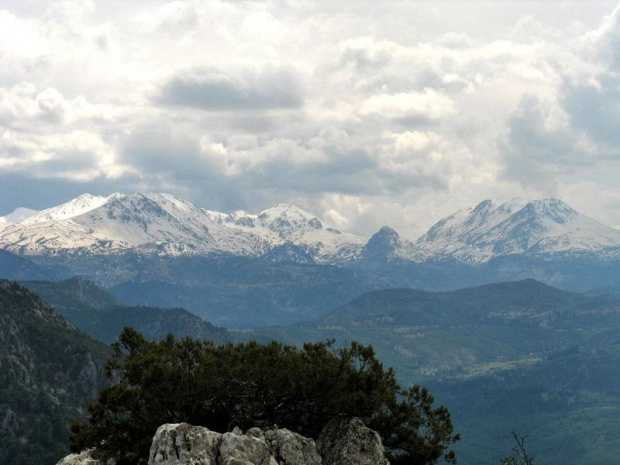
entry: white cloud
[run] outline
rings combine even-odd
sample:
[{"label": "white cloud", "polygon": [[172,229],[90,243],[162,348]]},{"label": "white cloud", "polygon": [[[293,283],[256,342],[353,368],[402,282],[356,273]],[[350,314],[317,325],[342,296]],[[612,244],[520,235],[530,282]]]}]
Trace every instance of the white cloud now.
[{"label": "white cloud", "polygon": [[442,94],[430,89],[426,89],[422,92],[415,92],[392,94],[384,94],[374,95],[363,102],[360,112],[363,115],[374,115],[389,118],[413,118],[426,119],[433,121],[455,114],[457,110],[454,101]]},{"label": "white cloud", "polygon": [[[20,18],[16,16],[9,11],[4,10],[0,10],[0,56],[10,64],[27,66],[32,64],[40,55],[46,52],[47,48],[47,44],[45,40],[40,37],[36,30],[36,24]],[[20,62],[17,60],[24,60]]]},{"label": "white cloud", "polygon": [[[620,152],[619,8],[614,3],[488,2],[474,4],[447,2],[360,2],[353,11],[349,2],[234,2],[218,0],[107,2],[82,1],[32,2],[6,0],[0,13],[0,175],[20,175],[46,190],[45,180],[97,188],[170,190],[210,208],[257,210],[279,202],[298,203],[342,228],[369,234],[386,222],[413,239],[440,216],[488,197],[564,195],[579,204],[578,187],[593,184],[587,199],[594,216],[620,222],[613,199],[620,199],[615,168]],[[7,196],[0,195],[0,209],[9,211],[20,205],[2,205]]]}]

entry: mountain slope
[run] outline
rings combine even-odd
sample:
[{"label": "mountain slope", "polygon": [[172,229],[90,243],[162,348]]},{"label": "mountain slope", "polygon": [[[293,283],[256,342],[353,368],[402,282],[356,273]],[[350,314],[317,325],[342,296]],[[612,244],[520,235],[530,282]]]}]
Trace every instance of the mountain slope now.
[{"label": "mountain slope", "polygon": [[394,365],[412,382],[430,376],[460,376],[486,369],[490,366],[530,358],[543,357],[593,337],[600,332],[620,324],[620,297],[612,296],[590,297],[557,289],[534,280],[527,280],[486,285],[449,292],[428,292],[412,289],[385,289],[367,293],[341,306],[312,323],[264,331],[291,342],[335,337],[339,340],[360,340],[375,345],[383,360]]},{"label": "mountain slope", "polygon": [[361,251],[361,257],[366,260],[385,263],[398,260],[405,261],[414,261],[418,251],[415,244],[399,235],[394,229],[385,226],[371,237]]},{"label": "mountain slope", "polygon": [[4,224],[19,223],[36,214],[38,211],[22,207],[19,207],[12,212],[4,216],[0,216],[0,225]]},{"label": "mountain slope", "polygon": [[[330,263],[354,258],[365,240],[355,235],[344,233],[327,226],[319,219],[296,207],[283,204],[254,215],[243,212],[227,214],[201,209],[186,201],[168,194],[126,194],[115,193],[106,198],[85,194],[64,204],[39,212],[21,223],[4,225],[0,231],[0,248],[17,253],[34,255],[85,254],[106,255],[135,250],[145,254],[171,256],[221,253],[254,257],[261,256],[283,245],[292,244],[305,250],[314,261]],[[286,259],[286,255],[278,254],[278,260]],[[288,258],[295,261],[295,254]]]},{"label": "mountain slope", "polygon": [[229,341],[230,337],[225,329],[216,327],[193,314],[181,308],[135,307],[124,304],[91,282],[76,278],[60,282],[32,281],[23,283],[23,285],[53,305],[58,312],[90,336],[105,343],[113,343],[125,326],[133,327],[149,339],[156,340],[164,339],[169,333],[179,338],[189,336],[221,344]]},{"label": "mountain slope", "polygon": [[493,258],[515,254],[532,256],[571,255],[590,254],[602,257],[620,257],[620,231],[602,224],[577,212],[558,199],[547,199],[528,202],[520,199],[504,201],[485,200],[471,210],[462,210],[442,220],[429,229],[430,230],[415,242],[425,258],[441,256],[451,256],[467,263],[476,264],[486,262]]},{"label": "mountain slope", "polygon": [[69,201],[58,206],[43,210],[29,217],[22,222],[25,224],[29,224],[57,220],[69,219],[92,210],[102,205],[107,201],[106,197],[98,196],[93,196],[89,194],[83,194]]},{"label": "mountain slope", "polygon": [[110,349],[85,335],[24,287],[6,280],[0,280],[0,414],[3,420],[0,424],[0,464],[25,464],[53,463],[66,454],[68,438],[67,423],[83,415],[83,405],[95,396],[104,379],[103,366]]},{"label": "mountain slope", "polygon": [[20,256],[4,250],[0,250],[0,278],[15,280],[55,280],[65,278],[70,275],[69,270],[58,264],[52,266],[48,266],[43,264],[39,264],[28,258]]},{"label": "mountain slope", "polygon": [[213,220],[232,229],[239,229],[256,233],[263,237],[270,238],[275,244],[288,242],[303,247],[311,253],[318,262],[333,262],[353,259],[366,241],[362,238],[349,233],[345,233],[324,224],[324,222],[307,212],[297,207],[286,204],[281,204],[255,215],[240,211],[228,214],[211,211],[205,211]]}]

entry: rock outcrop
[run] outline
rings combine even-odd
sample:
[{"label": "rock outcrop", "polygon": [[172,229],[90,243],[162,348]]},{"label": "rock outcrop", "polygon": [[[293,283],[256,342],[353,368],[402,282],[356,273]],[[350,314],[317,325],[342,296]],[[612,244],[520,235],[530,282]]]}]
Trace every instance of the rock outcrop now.
[{"label": "rock outcrop", "polygon": [[112,463],[106,464],[103,462],[96,459],[92,457],[93,449],[89,449],[76,454],[71,454],[67,456],[58,462],[57,465],[115,465]]},{"label": "rock outcrop", "polygon": [[347,464],[366,465],[390,465],[385,456],[385,451],[378,433],[366,427],[362,421],[356,418],[349,419],[345,418],[333,418],[323,429],[317,441],[317,449],[322,458],[325,465],[343,465]]},{"label": "rock outcrop", "polygon": [[180,423],[162,425],[155,434],[150,452],[149,465],[192,465],[196,464],[207,465],[321,465],[321,458],[317,452],[314,441],[286,429],[280,429],[264,431],[258,428],[253,428],[244,433],[236,427],[232,432],[222,434],[211,431],[207,428]]},{"label": "rock outcrop", "polygon": [[[287,429],[262,430],[258,428],[251,428],[245,434],[238,428],[223,434],[212,431],[204,427],[190,425],[186,423],[174,424],[165,424],[159,427],[153,439],[148,462],[149,465],[389,465],[379,435],[374,431],[368,428],[358,418],[336,418],[329,422],[322,431],[317,442]],[[92,450],[64,457],[57,465],[107,465],[93,458]]]}]

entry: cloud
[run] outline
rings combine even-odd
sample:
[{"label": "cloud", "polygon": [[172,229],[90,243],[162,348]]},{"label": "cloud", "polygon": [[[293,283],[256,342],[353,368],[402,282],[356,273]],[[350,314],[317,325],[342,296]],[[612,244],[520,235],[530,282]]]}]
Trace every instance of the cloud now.
[{"label": "cloud", "polygon": [[368,234],[386,222],[412,239],[441,216],[491,196],[575,195],[583,183],[593,182],[598,188],[589,194],[603,218],[617,194],[619,135],[619,9],[607,2],[577,3],[484,2],[477,5],[361,2],[353,11],[347,2],[262,2],[138,0],[121,5],[117,2],[62,1],[45,4],[31,0],[6,0],[0,11],[0,166],[0,199],[26,199],[8,191],[19,187],[7,177],[19,178],[24,192],[32,188],[57,200],[43,184],[46,179],[58,192],[77,193],[82,189],[170,191],[208,208],[258,210],[280,202],[297,203],[343,227]]},{"label": "cloud", "polygon": [[600,26],[594,30],[586,34],[585,39],[590,52],[600,57],[612,67],[616,69],[620,68],[620,5],[617,5],[613,11],[601,21]]},{"label": "cloud", "polygon": [[196,108],[208,111],[259,110],[298,108],[302,106],[303,100],[302,90],[299,80],[292,70],[283,68],[266,68],[257,72],[245,70],[235,74],[212,68],[193,68],[176,72],[161,88],[154,102],[169,105]]},{"label": "cloud", "polygon": [[607,146],[607,150],[601,150],[600,156],[605,157],[610,151],[615,152],[616,156],[620,155],[620,79],[613,77],[600,79],[600,85],[574,85],[570,83],[565,84],[563,91],[563,104],[570,117],[571,123],[576,130],[585,132],[595,141]]},{"label": "cloud", "polygon": [[363,115],[370,115],[384,117],[394,119],[417,119],[432,122],[456,113],[456,106],[454,101],[442,94],[430,89],[426,89],[422,92],[414,92],[394,94],[382,94],[374,95],[363,102],[360,112]]},{"label": "cloud", "polygon": [[182,31],[186,31],[195,27],[198,23],[198,12],[194,4],[188,1],[171,1],[160,6],[157,10],[141,15],[141,19],[146,27],[152,31],[162,31],[166,33],[173,33]]},{"label": "cloud", "polygon": [[9,60],[9,63],[22,59],[24,65],[32,64],[46,49],[47,45],[46,41],[41,38],[31,23],[14,15],[10,11],[0,10],[0,55],[5,60]]},{"label": "cloud", "polygon": [[581,144],[585,144],[572,130],[564,116],[552,102],[546,101],[534,95],[524,95],[508,121],[508,132],[506,141],[500,143],[503,152],[504,170],[504,176],[510,179],[515,179],[526,185],[545,186],[556,184],[558,175],[571,172],[577,166],[589,163],[586,155],[588,150],[582,150]]}]

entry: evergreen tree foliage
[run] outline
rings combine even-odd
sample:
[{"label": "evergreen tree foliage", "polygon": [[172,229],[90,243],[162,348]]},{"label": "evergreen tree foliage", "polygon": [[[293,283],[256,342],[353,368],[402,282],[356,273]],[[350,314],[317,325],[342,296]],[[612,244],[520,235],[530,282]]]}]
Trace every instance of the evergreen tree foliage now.
[{"label": "evergreen tree foliage", "polygon": [[336,348],[333,341],[305,344],[302,349],[277,343],[261,344],[255,342],[217,346],[209,342],[188,338],[176,339],[171,335],[159,342],[151,342],[131,328],[126,327],[113,347],[114,354],[107,367],[108,375],[117,382],[101,391],[98,399],[89,406],[90,421],[72,425],[71,448],[76,451],[89,447],[98,447],[104,456],[116,458],[118,465],[146,463],[152,438],[158,426],[164,423],[186,422],[225,432],[236,426],[245,429],[254,426],[287,428],[315,439],[327,421],[337,415],[357,416],[380,433],[393,464],[433,464],[442,458],[455,463],[454,453],[447,448],[459,438],[453,432],[449,413],[445,407],[433,407],[433,398],[426,389],[416,386],[404,391],[397,383],[393,369],[384,370],[371,347],[354,342],[345,348]]}]

